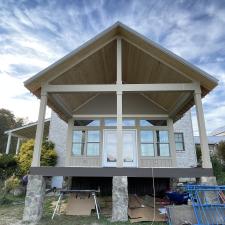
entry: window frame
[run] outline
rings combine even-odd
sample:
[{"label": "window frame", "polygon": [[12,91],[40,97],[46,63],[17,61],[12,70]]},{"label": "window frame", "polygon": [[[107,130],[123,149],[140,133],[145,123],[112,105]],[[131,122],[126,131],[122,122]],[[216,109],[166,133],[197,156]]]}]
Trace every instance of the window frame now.
[{"label": "window frame", "polygon": [[[140,121],[142,120],[146,120],[151,119],[147,117],[142,118],[132,117],[123,117],[123,119],[134,120],[135,122],[134,126],[123,126],[123,129],[136,129],[137,135],[137,150],[138,158],[141,159],[152,159],[154,158],[167,159],[172,157],[170,138],[171,135],[170,132],[168,119],[164,119],[162,120],[166,120],[167,126],[141,126]],[[106,126],[105,124],[105,120],[110,119],[117,119],[114,117],[105,117],[99,118],[101,117],[95,118],[89,117],[81,118],[79,117],[73,120],[73,122],[72,137],[74,131],[84,130],[85,132],[85,139],[84,154],[82,155],[74,155],[72,151],[73,145],[73,136],[72,139],[72,144],[70,152],[71,157],[84,158],[101,158],[103,154],[103,130],[108,129],[116,129],[116,126]],[[148,130],[153,132],[153,143],[148,142],[150,143],[148,144],[153,144],[154,152],[154,156],[143,156],[141,150],[141,144],[142,144],[140,135],[142,130],[145,131],[149,131]],[[87,138],[88,133],[86,132],[98,129],[100,136],[99,142],[95,142],[100,144],[99,145],[99,154],[95,156],[87,155],[87,151],[88,137]],[[168,133],[168,141],[169,149],[169,155],[167,156],[161,156],[158,154],[157,147],[157,140],[156,133],[157,129],[159,131],[167,131]],[[100,126],[75,126],[74,124],[75,120],[100,120]],[[157,118],[151,118],[152,121],[153,120],[160,120]]]},{"label": "window frame", "polygon": [[[184,133],[182,132],[174,132],[174,134],[175,148],[176,152],[184,152],[186,149],[185,148]],[[183,147],[183,150],[177,150],[176,145],[177,143],[181,143]],[[176,137],[175,136],[178,135],[182,135],[182,142],[178,141],[180,142],[176,141]]]}]

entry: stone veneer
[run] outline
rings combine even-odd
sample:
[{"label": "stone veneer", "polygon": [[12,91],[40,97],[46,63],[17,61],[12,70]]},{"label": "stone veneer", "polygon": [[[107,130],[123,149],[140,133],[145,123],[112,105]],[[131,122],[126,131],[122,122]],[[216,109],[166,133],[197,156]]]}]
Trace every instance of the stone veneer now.
[{"label": "stone veneer", "polygon": [[46,185],[44,177],[39,175],[29,175],[28,180],[28,182],[26,194],[24,211],[23,216],[23,221],[27,221],[36,223],[37,222],[41,219],[43,211],[43,204],[45,193],[45,191]]},{"label": "stone veneer", "polygon": [[128,180],[126,176],[115,176],[113,177],[112,186],[112,222],[121,221],[127,221],[128,219]]},{"label": "stone veneer", "polygon": [[177,167],[183,168],[192,167],[196,167],[197,165],[197,161],[195,147],[193,131],[191,116],[191,112],[189,110],[183,117],[174,124],[174,132],[180,132],[184,134],[184,141],[185,151],[177,151],[176,153],[176,157]]}]

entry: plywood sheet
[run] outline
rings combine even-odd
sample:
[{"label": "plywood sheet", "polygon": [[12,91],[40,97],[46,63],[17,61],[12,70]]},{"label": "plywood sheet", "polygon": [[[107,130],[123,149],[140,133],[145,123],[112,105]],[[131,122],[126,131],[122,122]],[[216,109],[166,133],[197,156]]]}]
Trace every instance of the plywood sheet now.
[{"label": "plywood sheet", "polygon": [[150,207],[145,207],[141,208],[137,208],[131,209],[129,207],[128,212],[128,214],[132,223],[136,222],[149,221],[153,221],[153,219],[156,221],[166,221],[165,215],[161,215],[157,209],[156,210],[155,215],[155,219],[154,216],[154,209]]},{"label": "plywood sheet", "polygon": [[87,196],[82,196],[70,195],[69,197],[67,206],[66,211],[66,215],[80,215],[78,216],[85,215],[91,215],[91,210],[94,209],[95,209],[94,199],[91,197],[90,198]]}]

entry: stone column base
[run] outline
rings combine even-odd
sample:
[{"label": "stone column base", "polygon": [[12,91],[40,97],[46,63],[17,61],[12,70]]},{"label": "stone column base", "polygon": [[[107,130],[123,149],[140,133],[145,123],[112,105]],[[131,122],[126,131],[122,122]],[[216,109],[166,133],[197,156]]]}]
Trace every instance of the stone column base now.
[{"label": "stone column base", "polygon": [[46,183],[44,177],[39,175],[29,175],[28,180],[27,190],[26,194],[24,211],[23,216],[23,221],[32,222],[36,223],[37,222],[41,219],[43,211],[43,202],[44,200]]},{"label": "stone column base", "polygon": [[127,221],[128,219],[128,181],[126,176],[115,176],[113,177],[112,200],[112,222],[121,221]]}]

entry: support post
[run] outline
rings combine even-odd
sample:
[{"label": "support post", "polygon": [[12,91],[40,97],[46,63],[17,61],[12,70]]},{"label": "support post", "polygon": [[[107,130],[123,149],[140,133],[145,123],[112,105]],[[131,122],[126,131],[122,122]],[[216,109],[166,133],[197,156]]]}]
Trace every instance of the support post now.
[{"label": "support post", "polygon": [[117,93],[117,167],[123,167],[123,137],[122,120],[122,92]]},{"label": "support post", "polygon": [[[118,91],[116,92],[117,98],[117,167],[123,167],[123,143],[122,118],[122,91]],[[122,83],[122,43],[121,38],[118,38],[117,41],[117,82],[116,80],[117,85],[121,85]]]},{"label": "support post", "polygon": [[201,90],[199,85],[199,90],[196,90],[194,94],[194,98],[196,107],[196,112],[198,124],[198,128],[199,132],[200,142],[202,157],[202,167],[205,168],[212,168],[212,166],[210,158],[208,143],[208,140],[206,132],[204,116],[203,108],[201,98]]},{"label": "support post", "polygon": [[168,121],[169,135],[170,151],[170,152],[172,159],[172,166],[175,167],[176,167],[176,148],[175,141],[174,132],[173,121],[170,117],[167,121]]},{"label": "support post", "polygon": [[73,136],[72,138],[74,123],[74,119],[72,118],[68,120],[67,136],[66,149],[66,158],[65,165],[69,167],[70,165],[71,152],[72,146],[72,140]]},{"label": "support post", "polygon": [[8,133],[8,137],[6,149],[6,154],[9,154],[10,147],[11,143],[11,139],[12,135],[11,133],[12,132]]},{"label": "support post", "polygon": [[33,157],[32,163],[32,167],[39,167],[40,165],[40,157],[41,153],[42,143],[44,128],[45,115],[47,102],[47,94],[44,87],[42,87],[42,89],[40,103],[39,113],[37,127],[35,141]]},{"label": "support post", "polygon": [[19,137],[17,140],[16,152],[16,156],[19,152],[20,143],[21,139]]}]

